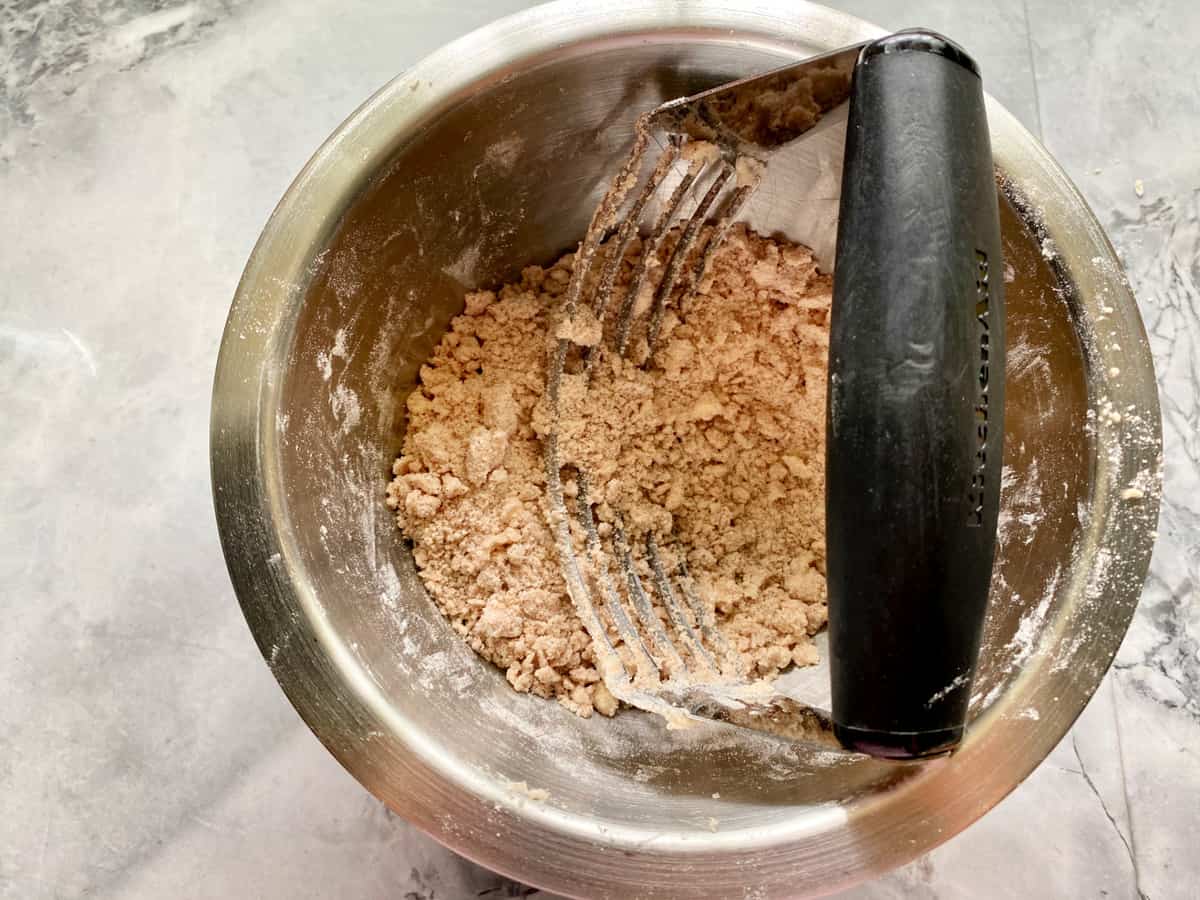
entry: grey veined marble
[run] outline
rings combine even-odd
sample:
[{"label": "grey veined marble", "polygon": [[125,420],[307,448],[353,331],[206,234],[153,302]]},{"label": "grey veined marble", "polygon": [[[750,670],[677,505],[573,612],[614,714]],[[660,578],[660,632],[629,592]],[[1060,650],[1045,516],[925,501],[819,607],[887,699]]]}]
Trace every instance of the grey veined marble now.
[{"label": "grey veined marble", "polygon": [[[240,270],[273,204],[319,142],[373,89],[446,40],[524,5],[517,0],[381,3],[370,0],[2,0],[0,18],[0,608],[0,898],[73,897],[456,898],[542,896],[461,860],[388,813],[337,766],[294,714],[259,657],[228,585],[212,519],[207,470],[208,399],[217,343]],[[923,24],[956,36],[981,60],[988,87],[1043,139],[1083,190],[1125,261],[1151,337],[1162,395],[1166,487],[1157,550],[1141,606],[1112,672],[1071,733],[1034,775],[980,822],[918,863],[843,895],[855,898],[1191,898],[1200,879],[1200,486],[1200,91],[1195,60],[1200,20],[1194,0],[845,1],[845,9],[889,27]]]}]

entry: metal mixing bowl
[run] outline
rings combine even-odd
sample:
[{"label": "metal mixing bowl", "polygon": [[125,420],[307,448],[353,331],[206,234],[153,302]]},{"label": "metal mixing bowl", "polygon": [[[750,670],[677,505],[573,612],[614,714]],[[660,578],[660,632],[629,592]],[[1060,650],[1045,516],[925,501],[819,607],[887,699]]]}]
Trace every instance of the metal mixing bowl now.
[{"label": "metal mixing bowl", "polygon": [[[676,733],[638,712],[582,721],[554,704],[511,692],[500,672],[475,657],[434,610],[382,500],[403,431],[403,400],[467,288],[503,282],[530,261],[548,261],[577,241],[641,110],[669,98],[879,33],[858,20],[794,0],[631,1],[552,4],[503,20],[439,50],[370,99],[320,149],[283,198],[250,259],[231,312],[217,369],[212,420],[212,467],[218,519],[229,568],[253,634],[292,703],[343,766],[394,810],[464,855],[524,881],[565,894],[592,896],[792,896],[830,890],[913,859],[967,826],[1017,785],[1047,755],[1089,700],[1126,631],[1147,567],[1158,507],[1159,420],[1150,355],[1139,316],[1112,249],[1080,196],[1038,143],[999,104],[988,104],[996,159],[1006,194],[1003,216],[1011,336],[1001,544],[969,739],[951,759],[905,767],[824,754],[717,725]],[[836,152],[812,167],[787,167],[758,197],[757,224],[827,247],[836,207]]]}]

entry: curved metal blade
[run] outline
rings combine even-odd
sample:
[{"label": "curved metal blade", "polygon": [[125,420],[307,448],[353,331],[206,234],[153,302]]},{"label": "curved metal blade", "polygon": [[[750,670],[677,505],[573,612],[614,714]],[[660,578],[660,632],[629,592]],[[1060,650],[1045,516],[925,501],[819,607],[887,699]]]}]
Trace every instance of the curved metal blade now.
[{"label": "curved metal blade", "polygon": [[727,150],[738,153],[776,148],[801,136],[849,98],[852,75],[864,43],[860,43],[762,74],[736,81],[687,97],[667,102],[649,114],[648,123],[670,133],[682,134],[694,139],[712,141]]}]

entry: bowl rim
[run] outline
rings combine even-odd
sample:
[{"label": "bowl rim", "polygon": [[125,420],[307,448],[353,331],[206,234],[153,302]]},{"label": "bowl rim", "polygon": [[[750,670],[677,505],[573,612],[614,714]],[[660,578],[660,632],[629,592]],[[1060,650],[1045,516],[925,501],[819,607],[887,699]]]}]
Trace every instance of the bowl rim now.
[{"label": "bowl rim", "polygon": [[[875,37],[884,31],[843,13],[795,0],[697,0],[684,4],[639,0],[614,0],[600,7],[578,0],[564,0],[509,15],[446,45],[382,87],[331,134],[292,183],[271,216],[247,263],[226,324],[214,380],[210,442],[214,503],[226,562],[246,619],[272,671],[302,718],[349,772],[398,812],[453,850],[493,869],[564,895],[583,890],[627,890],[650,882],[676,886],[681,893],[703,888],[712,871],[697,861],[774,858],[758,870],[764,889],[794,888],[802,872],[810,889],[832,891],[916,858],[965,828],[1016,787],[1057,744],[1098,686],[1131,620],[1149,564],[1160,489],[1157,479],[1137,505],[1122,502],[1120,492],[1138,472],[1161,466],[1161,424],[1149,345],[1130,289],[1107,237],[1075,187],[1038,141],[990,96],[988,112],[998,170],[1023,175],[1011,191],[1029,225],[1055,246],[1054,264],[1072,292],[1089,372],[1089,408],[1103,395],[1117,408],[1135,407],[1154,433],[1132,442],[1117,429],[1097,427],[1091,507],[1064,590],[1073,596],[1099,592],[1107,602],[1105,627],[1092,630],[1097,662],[1070,679],[1053,678],[1051,653],[1038,654],[1004,694],[979,718],[952,764],[932,764],[894,789],[911,800],[911,816],[893,823],[872,821],[881,797],[820,813],[834,818],[832,839],[816,855],[804,843],[814,819],[798,817],[793,825],[704,835],[660,835],[653,848],[628,856],[647,836],[640,830],[605,827],[549,804],[519,802],[487,776],[453,765],[397,714],[322,615],[306,579],[283,502],[275,417],[281,385],[270,363],[289,342],[321,249],[329,242],[345,210],[418,126],[453,105],[472,87],[503,77],[522,61],[589,41],[690,33],[797,54],[814,45],[832,48]],[[1020,752],[1005,744],[1000,725],[1053,684],[1056,713],[1028,726]],[[438,794],[442,804],[459,808],[463,821],[481,822],[500,811],[511,833],[503,841],[448,820],[431,805]],[[1117,552],[1101,578],[1085,562],[1100,552]],[[422,790],[396,791],[396,772]],[[917,792],[938,794],[944,800],[932,808]],[[370,742],[347,736],[384,734]],[[535,860],[522,847],[542,847]],[[1065,641],[1061,630],[1043,640]]]}]

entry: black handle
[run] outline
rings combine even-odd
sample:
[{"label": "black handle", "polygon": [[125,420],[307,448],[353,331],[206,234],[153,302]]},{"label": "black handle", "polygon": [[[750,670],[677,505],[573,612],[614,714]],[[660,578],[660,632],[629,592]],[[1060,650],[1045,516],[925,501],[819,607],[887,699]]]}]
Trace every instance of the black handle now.
[{"label": "black handle", "polygon": [[865,46],[854,73],[844,163],[832,312],[827,421],[827,561],[833,716],[837,737],[847,748],[889,758],[919,758],[949,752],[962,738],[990,582],[997,523],[1003,433],[1004,307],[998,204],[979,69],[965,52],[939,35],[920,31],[898,33]]}]

